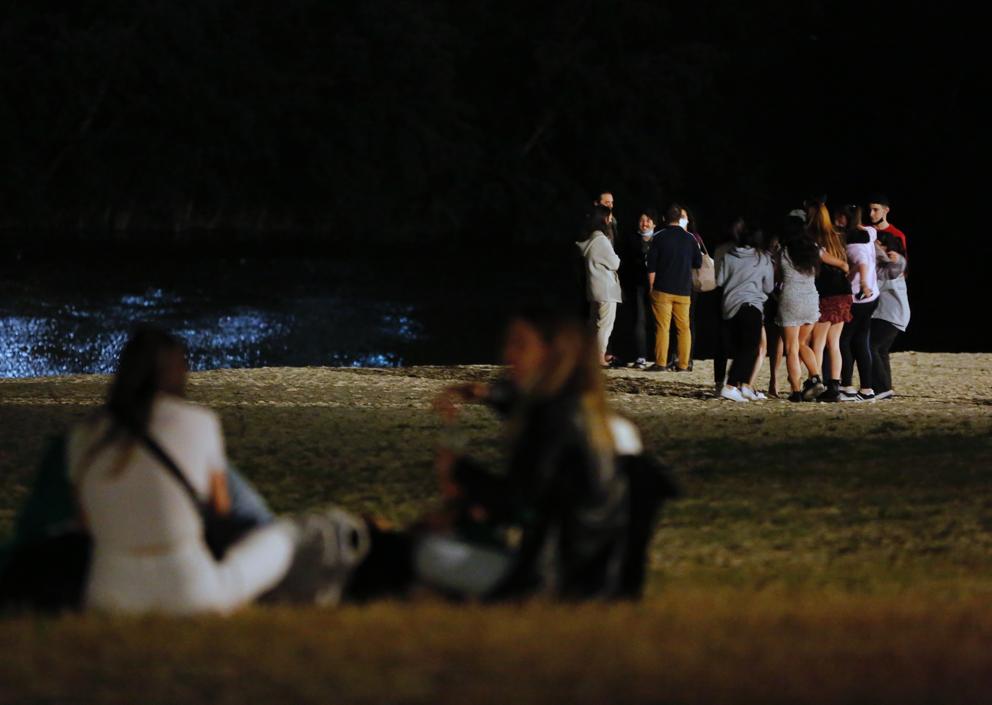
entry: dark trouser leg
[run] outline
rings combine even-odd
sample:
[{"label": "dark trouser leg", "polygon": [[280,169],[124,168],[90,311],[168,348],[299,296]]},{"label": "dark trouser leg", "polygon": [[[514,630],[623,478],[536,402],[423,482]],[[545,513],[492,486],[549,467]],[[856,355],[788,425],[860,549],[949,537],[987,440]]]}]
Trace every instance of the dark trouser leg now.
[{"label": "dark trouser leg", "polygon": [[893,342],[900,332],[898,328],[886,321],[878,319],[871,319],[870,345],[872,354],[872,369],[874,389],[876,394],[892,390],[890,359],[890,352]]},{"label": "dark trouser leg", "polygon": [[718,320],[717,326],[716,343],[716,347],[714,355],[714,383],[716,387],[722,387],[725,383],[727,375],[728,356],[731,349],[731,322],[722,320],[722,315]]},{"label": "dark trouser leg", "polygon": [[[845,324],[841,333],[839,344],[842,358],[841,375],[841,385],[845,387],[851,386],[853,377],[854,361],[854,355],[852,349],[852,341],[856,331],[857,319],[855,318]],[[852,306],[852,316],[856,307]]]},{"label": "dark trouser leg", "polygon": [[647,294],[646,285],[631,290],[631,300],[628,304],[633,311],[632,322],[632,335],[635,357],[639,359],[647,357],[647,335],[648,331],[647,312]]},{"label": "dark trouser leg", "polygon": [[865,389],[872,388],[872,361],[870,343],[871,316],[877,306],[877,301],[863,304],[853,304],[852,309],[856,329],[851,342],[852,351],[857,365],[860,381],[860,388]]},{"label": "dark trouser leg", "polygon": [[749,383],[754,367],[760,345],[762,320],[762,312],[753,306],[743,305],[738,311],[730,322],[733,332],[734,343],[733,360],[728,379],[728,383],[737,387]]}]

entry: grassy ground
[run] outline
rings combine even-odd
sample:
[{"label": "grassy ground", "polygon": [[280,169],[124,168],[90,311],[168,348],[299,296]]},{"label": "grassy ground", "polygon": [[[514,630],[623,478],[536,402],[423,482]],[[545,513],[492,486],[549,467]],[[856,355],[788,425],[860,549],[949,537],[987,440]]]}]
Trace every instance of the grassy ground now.
[{"label": "grassy ground", "polygon": [[[0,702],[131,702],[210,702],[420,702],[869,703],[992,702],[992,382],[990,356],[904,354],[893,361],[900,397],[879,404],[795,405],[777,401],[741,406],[710,399],[708,363],[687,375],[610,371],[613,405],[639,424],[650,450],[677,466],[687,497],[667,509],[652,550],[649,595],[641,605],[453,607],[428,601],[334,610],[250,610],[229,620],[116,619],[82,616],[54,620],[10,619],[0,622]],[[453,380],[489,378],[496,370],[476,367],[391,370],[271,369],[195,374],[190,396],[217,409],[223,418],[230,456],[282,511],[301,510],[333,502],[407,522],[434,502],[432,457],[439,426],[427,409],[431,395]],[[0,532],[8,528],[46,434],[61,430],[100,403],[105,378],[0,381]],[[498,425],[484,410],[469,411],[463,423],[477,455],[498,462]]]}]

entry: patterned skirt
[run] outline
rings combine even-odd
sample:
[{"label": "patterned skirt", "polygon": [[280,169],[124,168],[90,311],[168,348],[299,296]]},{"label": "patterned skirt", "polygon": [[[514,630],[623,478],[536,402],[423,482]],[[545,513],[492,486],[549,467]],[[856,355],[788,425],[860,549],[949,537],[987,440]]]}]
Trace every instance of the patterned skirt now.
[{"label": "patterned skirt", "polygon": [[849,294],[821,298],[819,303],[820,315],[819,322],[824,323],[846,323],[852,320],[851,308],[853,301],[853,296]]}]

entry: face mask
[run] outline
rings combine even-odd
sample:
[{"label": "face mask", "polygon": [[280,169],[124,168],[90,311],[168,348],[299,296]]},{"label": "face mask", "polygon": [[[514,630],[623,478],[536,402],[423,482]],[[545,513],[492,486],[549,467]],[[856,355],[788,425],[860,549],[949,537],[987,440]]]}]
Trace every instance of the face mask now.
[{"label": "face mask", "polygon": [[688,224],[688,219],[683,217],[678,221],[681,228],[686,229]]},{"label": "face mask", "polygon": [[641,235],[645,237],[651,236],[650,235],[654,232],[653,228],[648,227],[641,230]]}]

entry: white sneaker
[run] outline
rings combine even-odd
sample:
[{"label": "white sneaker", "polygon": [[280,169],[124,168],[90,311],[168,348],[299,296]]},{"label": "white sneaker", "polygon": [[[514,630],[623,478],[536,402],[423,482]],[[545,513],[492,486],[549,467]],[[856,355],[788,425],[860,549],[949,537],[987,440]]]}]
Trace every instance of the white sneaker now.
[{"label": "white sneaker", "polygon": [[279,592],[275,600],[301,604],[315,604],[319,606],[331,606],[339,603],[351,574],[370,551],[370,538],[364,520],[338,508],[331,508],[322,512],[305,515],[295,520],[298,535],[296,548],[291,565],[284,579],[273,592]]},{"label": "white sneaker", "polygon": [[849,402],[858,401],[858,395],[857,390],[852,387],[842,387],[839,391],[839,396],[838,400],[842,402]]},{"label": "white sneaker", "polygon": [[725,399],[737,402],[748,402],[748,399],[744,397],[738,388],[730,386],[724,386],[720,392],[720,396]]},{"label": "white sneaker", "polygon": [[764,394],[751,388],[743,385],[740,389],[740,395],[749,401],[757,401],[766,400],[767,398]]},{"label": "white sneaker", "polygon": [[892,398],[894,397],[894,393],[892,390],[888,390],[875,395],[875,400],[879,401]]}]

